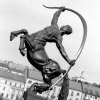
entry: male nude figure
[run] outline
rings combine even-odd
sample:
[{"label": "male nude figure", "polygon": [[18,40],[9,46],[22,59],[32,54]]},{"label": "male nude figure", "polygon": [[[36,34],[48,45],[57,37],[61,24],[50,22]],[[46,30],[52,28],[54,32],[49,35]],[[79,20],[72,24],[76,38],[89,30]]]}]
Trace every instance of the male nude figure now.
[{"label": "male nude figure", "polygon": [[[56,77],[60,75],[61,73],[65,73],[65,71],[60,68],[59,64],[55,61],[49,58],[46,53],[45,48],[44,48],[47,42],[52,42],[56,43],[56,45],[62,56],[69,64],[73,66],[75,64],[75,60],[70,60],[67,54],[66,53],[64,48],[62,44],[62,36],[66,34],[67,35],[71,34],[72,33],[72,29],[71,26],[67,25],[63,26],[59,29],[58,25],[57,24],[59,15],[60,17],[61,12],[65,11],[65,7],[61,7],[58,11],[56,11],[51,22],[51,25],[45,28],[44,29],[30,35],[28,33],[26,29],[24,29],[17,31],[12,32],[10,36],[10,40],[12,41],[15,37],[21,34],[25,34],[20,37],[20,44],[19,49],[21,53],[24,56],[25,55],[24,50],[26,47],[27,51],[27,57],[29,61],[34,67],[40,71],[43,77],[43,81],[47,84],[48,84],[50,88],[51,84],[51,80]],[[41,91],[38,89],[37,87],[37,91]]]}]

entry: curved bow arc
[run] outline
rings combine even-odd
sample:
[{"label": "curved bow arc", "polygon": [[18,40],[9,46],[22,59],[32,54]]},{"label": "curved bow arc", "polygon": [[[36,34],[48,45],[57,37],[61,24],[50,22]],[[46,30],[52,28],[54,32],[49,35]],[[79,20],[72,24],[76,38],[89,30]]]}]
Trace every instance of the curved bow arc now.
[{"label": "curved bow arc", "polygon": [[64,9],[72,12],[76,14],[76,16],[77,14],[80,19],[82,23],[83,27],[83,38],[79,49],[77,53],[76,54],[75,58],[73,59],[77,60],[81,53],[85,44],[87,35],[87,24],[85,20],[82,15],[77,12],[74,10],[67,8]]},{"label": "curved bow arc", "polygon": [[[73,59],[77,60],[79,57],[82,51],[86,41],[87,33],[87,24],[85,20],[81,14],[80,14],[76,11],[72,9],[66,8],[65,9],[65,10],[70,11],[76,14],[80,19],[82,23],[83,27],[83,36],[82,41],[77,53],[76,54],[75,58]],[[73,66],[69,66],[69,67],[64,75],[56,82],[50,87],[48,91],[49,91],[65,77],[68,73],[72,67]],[[48,7],[43,5],[44,7],[52,9],[60,9],[62,7]],[[49,92],[48,92],[47,99],[49,95]]]}]

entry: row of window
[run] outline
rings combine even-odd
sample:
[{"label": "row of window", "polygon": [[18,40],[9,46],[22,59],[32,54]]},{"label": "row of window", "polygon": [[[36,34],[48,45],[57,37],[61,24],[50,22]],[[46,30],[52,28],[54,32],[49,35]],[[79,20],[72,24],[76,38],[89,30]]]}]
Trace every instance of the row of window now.
[{"label": "row of window", "polygon": [[3,93],[1,93],[0,96],[4,98],[9,99],[13,99],[16,98],[13,94],[10,96],[10,98],[9,97],[9,94],[6,94],[6,95]]},{"label": "row of window", "polygon": [[[74,100],[80,100],[80,98],[75,98]],[[69,100],[73,100],[72,98],[68,98],[70,99],[66,99]]]},{"label": "row of window", "polygon": [[[21,98],[22,94],[21,92],[16,94],[15,93],[11,94],[0,93],[0,96],[7,99],[16,99],[16,97],[17,97]],[[22,90],[22,92],[23,92],[23,91]]]},{"label": "row of window", "polygon": [[[76,96],[74,95],[79,96],[80,96],[80,93],[78,91],[77,93],[73,91],[71,91],[70,95],[72,96]],[[88,94],[85,94],[85,98],[87,95]],[[92,95],[88,95],[91,97],[92,97]],[[94,96],[93,95],[93,97],[94,97]],[[95,96],[95,98],[96,98],[96,97]]]},{"label": "row of window", "polygon": [[0,83],[3,84],[4,84],[17,87],[22,88],[24,88],[24,84],[22,83],[20,83],[12,81],[1,79],[0,78]]},{"label": "row of window", "polygon": [[[91,90],[86,89],[88,88],[84,88],[86,94],[87,93],[88,93],[92,95],[93,93],[93,91]],[[99,95],[98,91],[95,91],[95,95],[99,96]]]},{"label": "row of window", "polygon": [[[84,94],[84,99],[91,99],[91,98],[96,100],[98,97],[86,94]],[[78,92],[76,94],[76,90],[75,92],[73,91],[71,91],[69,95],[73,97],[78,96],[82,95]],[[80,99],[76,97],[75,100],[79,100]],[[72,98],[70,98],[67,100],[72,100]]]},{"label": "row of window", "polygon": [[84,98],[92,99],[90,98],[97,99],[97,97],[95,96],[90,95],[86,94],[85,93]]},{"label": "row of window", "polygon": [[6,80],[5,83],[6,84],[12,86],[19,87],[20,88],[24,88],[24,85],[20,83],[11,82]]},{"label": "row of window", "polygon": [[77,93],[73,91],[71,91],[70,96],[76,96],[74,95],[79,96],[80,96],[80,93],[78,91]]}]

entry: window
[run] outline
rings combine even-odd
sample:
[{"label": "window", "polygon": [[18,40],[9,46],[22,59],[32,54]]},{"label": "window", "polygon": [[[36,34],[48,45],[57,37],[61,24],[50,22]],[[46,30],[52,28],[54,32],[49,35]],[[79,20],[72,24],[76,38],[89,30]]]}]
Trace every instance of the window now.
[{"label": "window", "polygon": [[97,99],[97,97],[94,98]]},{"label": "window", "polygon": [[30,80],[29,79],[28,84],[31,84],[33,82]]},{"label": "window", "polygon": [[87,97],[87,94],[85,94],[84,97]]},{"label": "window", "polygon": [[15,82],[12,82],[12,86],[15,86]]},{"label": "window", "polygon": [[4,94],[5,93],[1,93],[2,98]]},{"label": "window", "polygon": [[52,99],[55,98],[54,92],[51,96]]},{"label": "window", "polygon": [[6,85],[7,81],[7,79],[5,82]]},{"label": "window", "polygon": [[90,95],[90,98],[92,98],[92,95]]},{"label": "window", "polygon": [[56,87],[54,87],[53,92],[55,92],[56,91]]},{"label": "window", "polygon": [[18,83],[15,83],[15,87],[17,84]]},{"label": "window", "polygon": [[89,93],[92,94],[93,94],[92,90],[89,90]]},{"label": "window", "polygon": [[74,94],[73,90],[71,93],[71,96],[75,95]]},{"label": "window", "polygon": [[24,88],[24,84],[21,84],[21,88]]},{"label": "window", "polygon": [[7,93],[6,98],[8,98],[8,94]]},{"label": "window", "polygon": [[68,100],[72,100],[70,97]]},{"label": "window", "polygon": [[98,96],[99,95],[98,91],[95,91],[96,95]]},{"label": "window", "polygon": [[16,83],[16,87],[20,87],[20,83]]},{"label": "window", "polygon": [[10,82],[10,85],[12,85],[12,82]]},{"label": "window", "polygon": [[85,89],[85,93],[88,93],[88,89],[86,87]]},{"label": "window", "polygon": [[79,100],[79,98],[75,98],[75,100]]},{"label": "window", "polygon": [[5,90],[5,87],[2,89]]},{"label": "window", "polygon": [[78,96],[81,94],[79,93],[75,94]]},{"label": "window", "polygon": [[11,96],[11,99],[13,99],[13,93]]},{"label": "window", "polygon": [[21,85],[20,83],[20,89],[21,87],[22,83]]},{"label": "window", "polygon": [[6,81],[8,82],[5,84],[10,85],[10,81]]}]

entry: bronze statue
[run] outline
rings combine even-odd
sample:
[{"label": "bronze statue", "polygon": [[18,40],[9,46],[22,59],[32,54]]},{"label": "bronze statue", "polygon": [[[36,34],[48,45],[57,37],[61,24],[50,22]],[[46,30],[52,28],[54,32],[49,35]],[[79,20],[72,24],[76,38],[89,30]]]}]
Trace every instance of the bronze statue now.
[{"label": "bronze statue", "polygon": [[37,84],[39,83],[34,84],[34,91],[41,93],[44,91],[48,90],[52,85],[51,80],[56,77],[58,77],[61,73],[65,74],[67,72],[64,70],[62,70],[57,62],[49,58],[47,54],[46,53],[45,48],[44,48],[47,42],[51,42],[56,43],[56,45],[63,58],[67,61],[70,66],[73,66],[75,63],[76,59],[74,60],[70,60],[62,44],[62,41],[63,35],[70,35],[72,33],[72,29],[70,25],[61,26],[63,27],[59,28],[58,24],[57,26],[58,18],[60,16],[61,12],[63,12],[67,9],[64,7],[59,7],[59,10],[56,11],[51,22],[51,25],[35,33],[33,33],[29,35],[27,30],[25,29],[23,29],[16,31],[11,32],[10,38],[10,42],[11,41],[16,37],[19,35],[23,34],[24,35],[20,36],[20,44],[19,49],[22,56],[25,56],[25,48],[27,51],[27,58],[32,65],[41,72],[41,73],[43,77],[44,84]]}]

